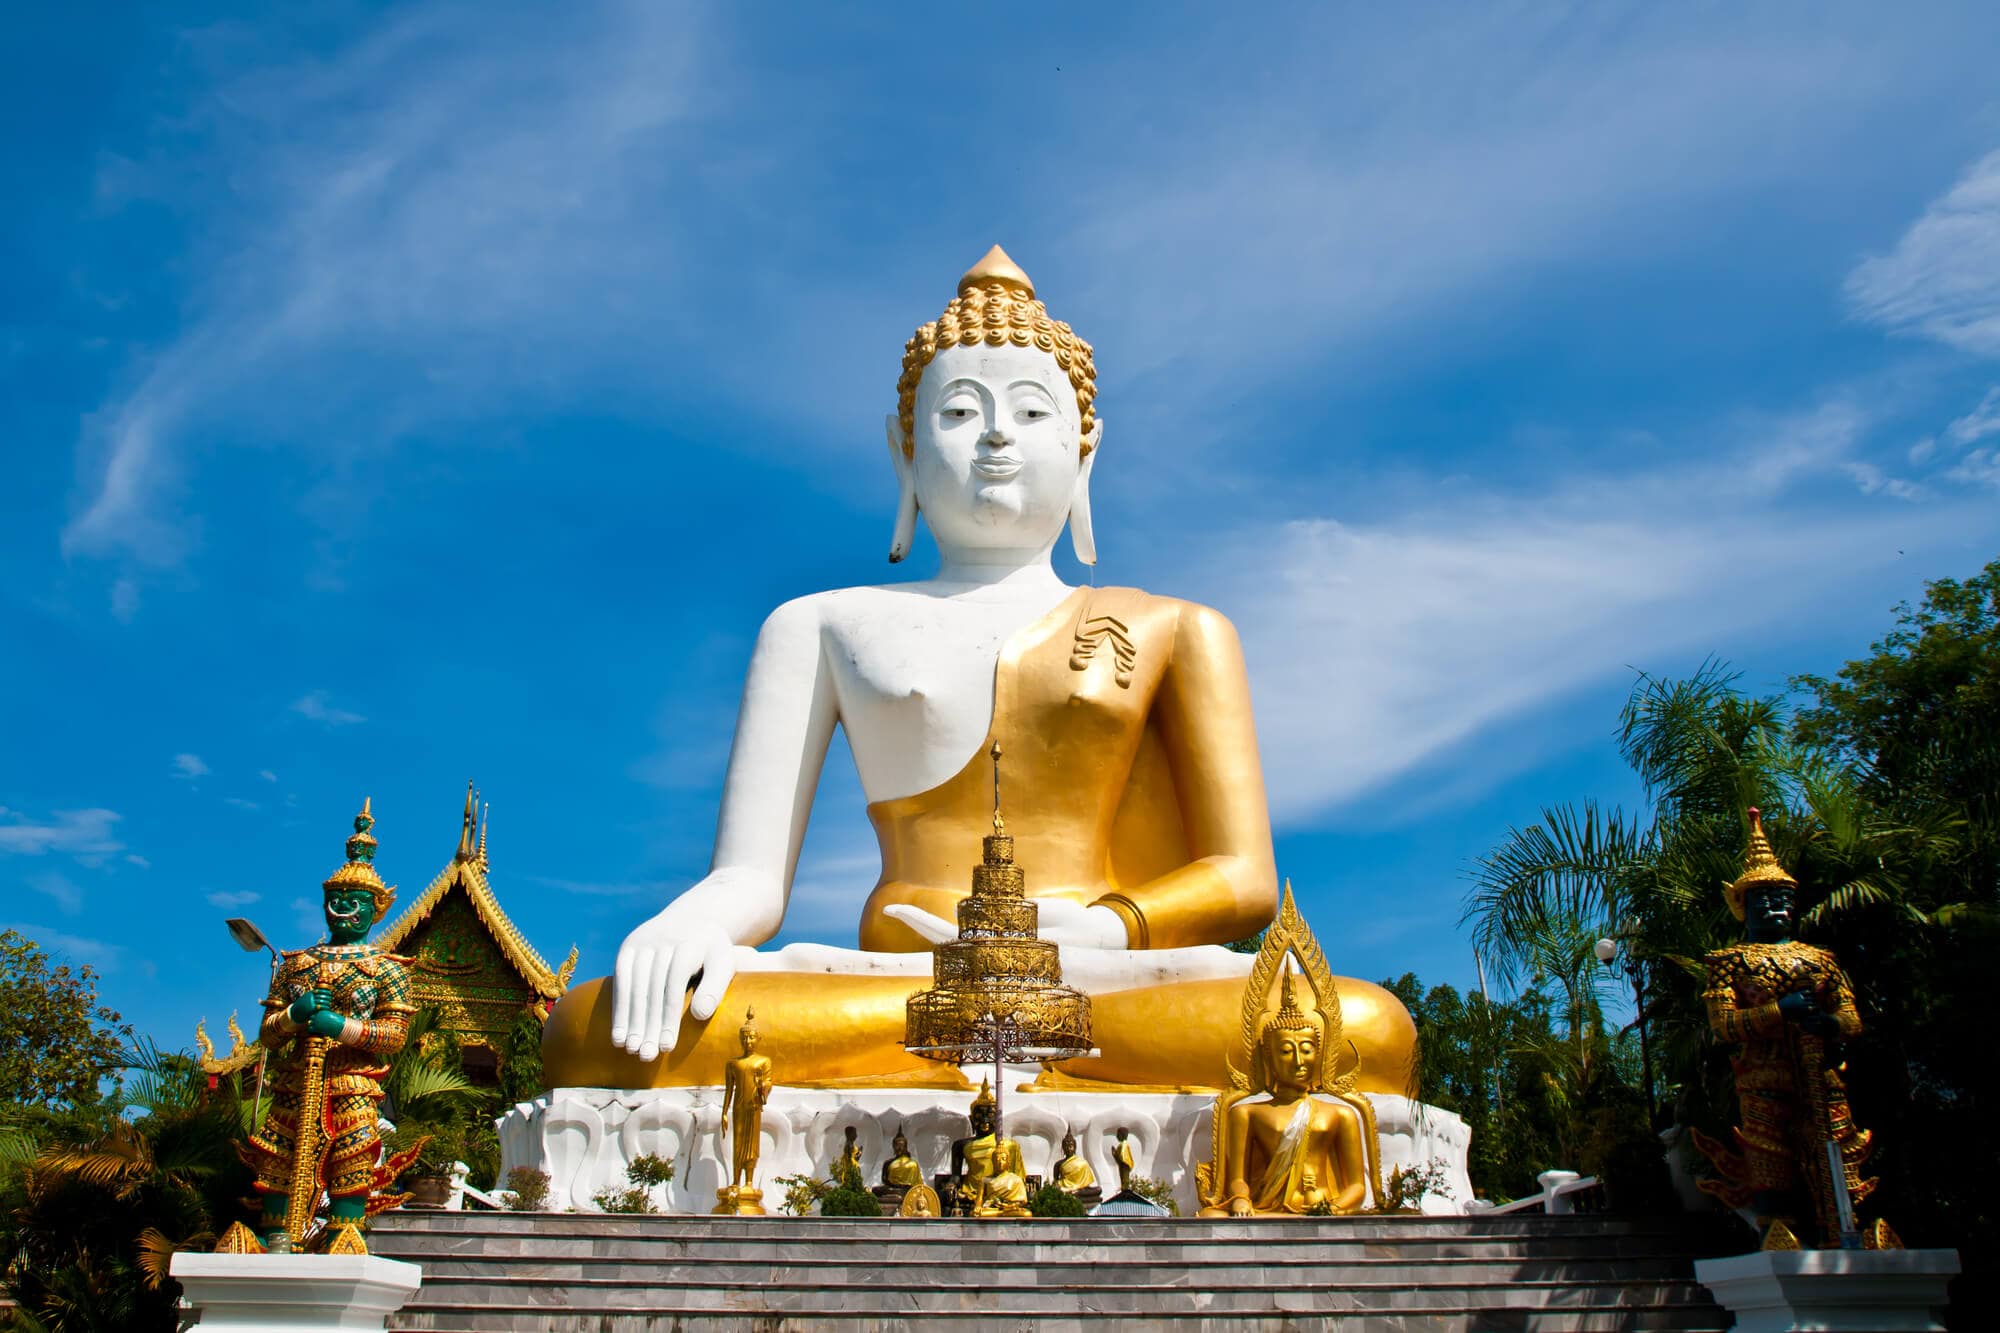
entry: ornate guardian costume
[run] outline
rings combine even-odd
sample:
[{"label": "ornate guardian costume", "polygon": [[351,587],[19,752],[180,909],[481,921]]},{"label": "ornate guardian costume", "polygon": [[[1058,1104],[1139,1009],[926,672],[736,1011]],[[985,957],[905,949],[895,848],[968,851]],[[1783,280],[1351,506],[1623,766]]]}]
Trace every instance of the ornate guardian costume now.
[{"label": "ornate guardian costume", "polygon": [[400,1203],[405,1196],[380,1193],[417,1153],[414,1148],[385,1163],[376,1121],[389,1059],[403,1047],[412,1015],[408,961],[366,942],[366,933],[393,902],[394,892],[374,869],[373,819],[365,802],[346,845],[346,862],[323,883],[330,942],[285,953],[268,992],[258,1041],[278,1054],[268,1066],[274,1101],[260,1129],[241,1150],[264,1198],[263,1243],[282,1247],[303,1241],[322,1188],[331,1198],[330,1220],[336,1251],[363,1252],[358,1226],[365,1216]]},{"label": "ornate guardian costume", "polygon": [[410,1016],[408,960],[366,943],[346,946],[324,945],[287,953],[264,1003],[263,1043],[274,1048],[291,1047],[272,1063],[273,1104],[260,1133],[251,1139],[260,1192],[287,1193],[305,1070],[305,1041],[291,1041],[303,1026],[292,1024],[285,1011],[294,999],[314,989],[331,989],[336,1010],[359,1021],[355,1041],[336,1044],[326,1052],[322,1069],[325,1106],[322,1128],[321,1185],[334,1197],[367,1194],[374,1186],[381,1142],[376,1130],[377,1108],[384,1095],[380,1082],[388,1073],[387,1060],[403,1047]]},{"label": "ornate guardian costume", "polygon": [[[1754,1206],[1766,1228],[1765,1248],[1791,1247],[1795,1231],[1815,1232],[1820,1247],[1839,1245],[1840,1220],[1827,1143],[1838,1144],[1847,1194],[1856,1205],[1874,1189],[1877,1180],[1859,1175],[1871,1147],[1871,1134],[1852,1123],[1837,1046],[1863,1028],[1848,981],[1832,953],[1785,937],[1796,883],[1777,861],[1753,807],[1744,872],[1727,890],[1729,907],[1738,919],[1746,919],[1746,903],[1751,894],[1752,939],[1708,954],[1704,998],[1713,1034],[1736,1047],[1731,1059],[1742,1122],[1733,1132],[1735,1151],[1696,1130],[1694,1140],[1715,1167],[1719,1178],[1701,1182],[1701,1188],[1733,1207]],[[1811,1217],[1795,1216],[1791,1200],[1802,1191]]]}]

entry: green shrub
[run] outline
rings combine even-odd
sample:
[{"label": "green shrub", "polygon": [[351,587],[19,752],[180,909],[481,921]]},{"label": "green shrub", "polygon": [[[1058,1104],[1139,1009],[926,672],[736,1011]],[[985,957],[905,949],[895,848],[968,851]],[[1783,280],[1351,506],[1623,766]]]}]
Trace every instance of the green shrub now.
[{"label": "green shrub", "polygon": [[1029,1199],[1029,1209],[1032,1216],[1056,1218],[1085,1216],[1087,1211],[1084,1205],[1078,1198],[1054,1185],[1045,1185]]},{"label": "green shrub", "polygon": [[652,1205],[648,1189],[642,1185],[622,1189],[608,1186],[593,1195],[593,1201],[604,1213],[625,1214],[652,1214],[657,1211]]},{"label": "green shrub", "polygon": [[654,1154],[644,1154],[634,1159],[627,1167],[627,1178],[630,1183],[637,1186],[650,1187],[668,1183],[675,1177],[674,1162]]},{"label": "green shrub", "polygon": [[805,1216],[835,1188],[833,1183],[804,1174],[795,1174],[776,1178],[774,1184],[785,1188],[785,1198],[780,1206],[783,1213],[792,1216]]},{"label": "green shrub", "polygon": [[1180,1210],[1173,1196],[1172,1186],[1167,1181],[1135,1174],[1129,1180],[1129,1190],[1161,1208],[1170,1216],[1180,1216]]},{"label": "green shrub", "polygon": [[541,1211],[547,1202],[552,1179],[547,1172],[525,1167],[515,1167],[507,1173],[506,1187],[512,1196],[507,1207],[513,1211]]},{"label": "green shrub", "polygon": [[820,1215],[824,1217],[879,1217],[883,1213],[879,1202],[869,1191],[840,1185],[827,1192],[820,1202]]}]

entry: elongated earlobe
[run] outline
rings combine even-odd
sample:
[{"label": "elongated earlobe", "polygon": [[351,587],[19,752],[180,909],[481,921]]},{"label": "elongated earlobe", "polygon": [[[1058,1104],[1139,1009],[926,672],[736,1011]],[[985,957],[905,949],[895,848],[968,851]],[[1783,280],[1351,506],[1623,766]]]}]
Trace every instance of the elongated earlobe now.
[{"label": "elongated earlobe", "polygon": [[899,416],[892,414],[886,418],[886,434],[893,467],[898,480],[899,494],[890,550],[888,558],[891,563],[901,562],[911,551],[918,511],[913,462],[906,454]]},{"label": "elongated earlobe", "polygon": [[1100,417],[1082,443],[1084,450],[1075,485],[1069,519],[1069,527],[1074,554],[1079,562],[1087,566],[1095,566],[1097,558],[1090,504],[1089,483],[1101,440],[1103,423]]}]

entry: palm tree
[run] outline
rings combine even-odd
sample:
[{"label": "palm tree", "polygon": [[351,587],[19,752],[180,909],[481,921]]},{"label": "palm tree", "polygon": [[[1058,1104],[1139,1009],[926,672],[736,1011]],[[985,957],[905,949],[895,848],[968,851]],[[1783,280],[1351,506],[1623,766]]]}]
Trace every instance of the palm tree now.
[{"label": "palm tree", "polygon": [[1878,912],[1926,925],[1915,890],[1927,868],[1949,854],[1954,827],[1943,817],[1916,828],[1888,819],[1868,801],[1854,766],[1788,740],[1789,717],[1779,700],[1747,697],[1725,665],[1711,660],[1685,680],[1640,676],[1622,711],[1618,739],[1621,754],[1642,780],[1649,808],[1631,814],[1590,801],[1544,808],[1537,823],[1516,829],[1475,863],[1462,920],[1473,929],[1475,945],[1505,980],[1557,987],[1564,996],[1576,1051],[1573,1076],[1585,1082],[1596,1072],[1588,1051],[1611,977],[1589,949],[1601,937],[1619,940],[1643,981],[1637,1022],[1645,1022],[1668,1088],[1679,1091],[1679,1116],[1717,1124],[1728,1110],[1729,1085],[1709,1034],[1701,996],[1704,955],[1739,936],[1720,892],[1740,872],[1749,806],[1760,807],[1775,849],[1800,882],[1801,924],[1808,933]]}]

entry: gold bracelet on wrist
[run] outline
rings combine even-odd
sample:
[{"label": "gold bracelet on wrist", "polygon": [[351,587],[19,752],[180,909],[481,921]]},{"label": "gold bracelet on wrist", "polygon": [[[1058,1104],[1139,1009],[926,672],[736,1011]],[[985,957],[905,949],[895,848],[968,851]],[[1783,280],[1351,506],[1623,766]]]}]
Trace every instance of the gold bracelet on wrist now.
[{"label": "gold bracelet on wrist", "polygon": [[1136,903],[1124,895],[1116,893],[1106,893],[1089,905],[1106,907],[1115,912],[1123,921],[1126,927],[1129,947],[1137,949],[1150,948],[1150,935],[1144,915]]}]

